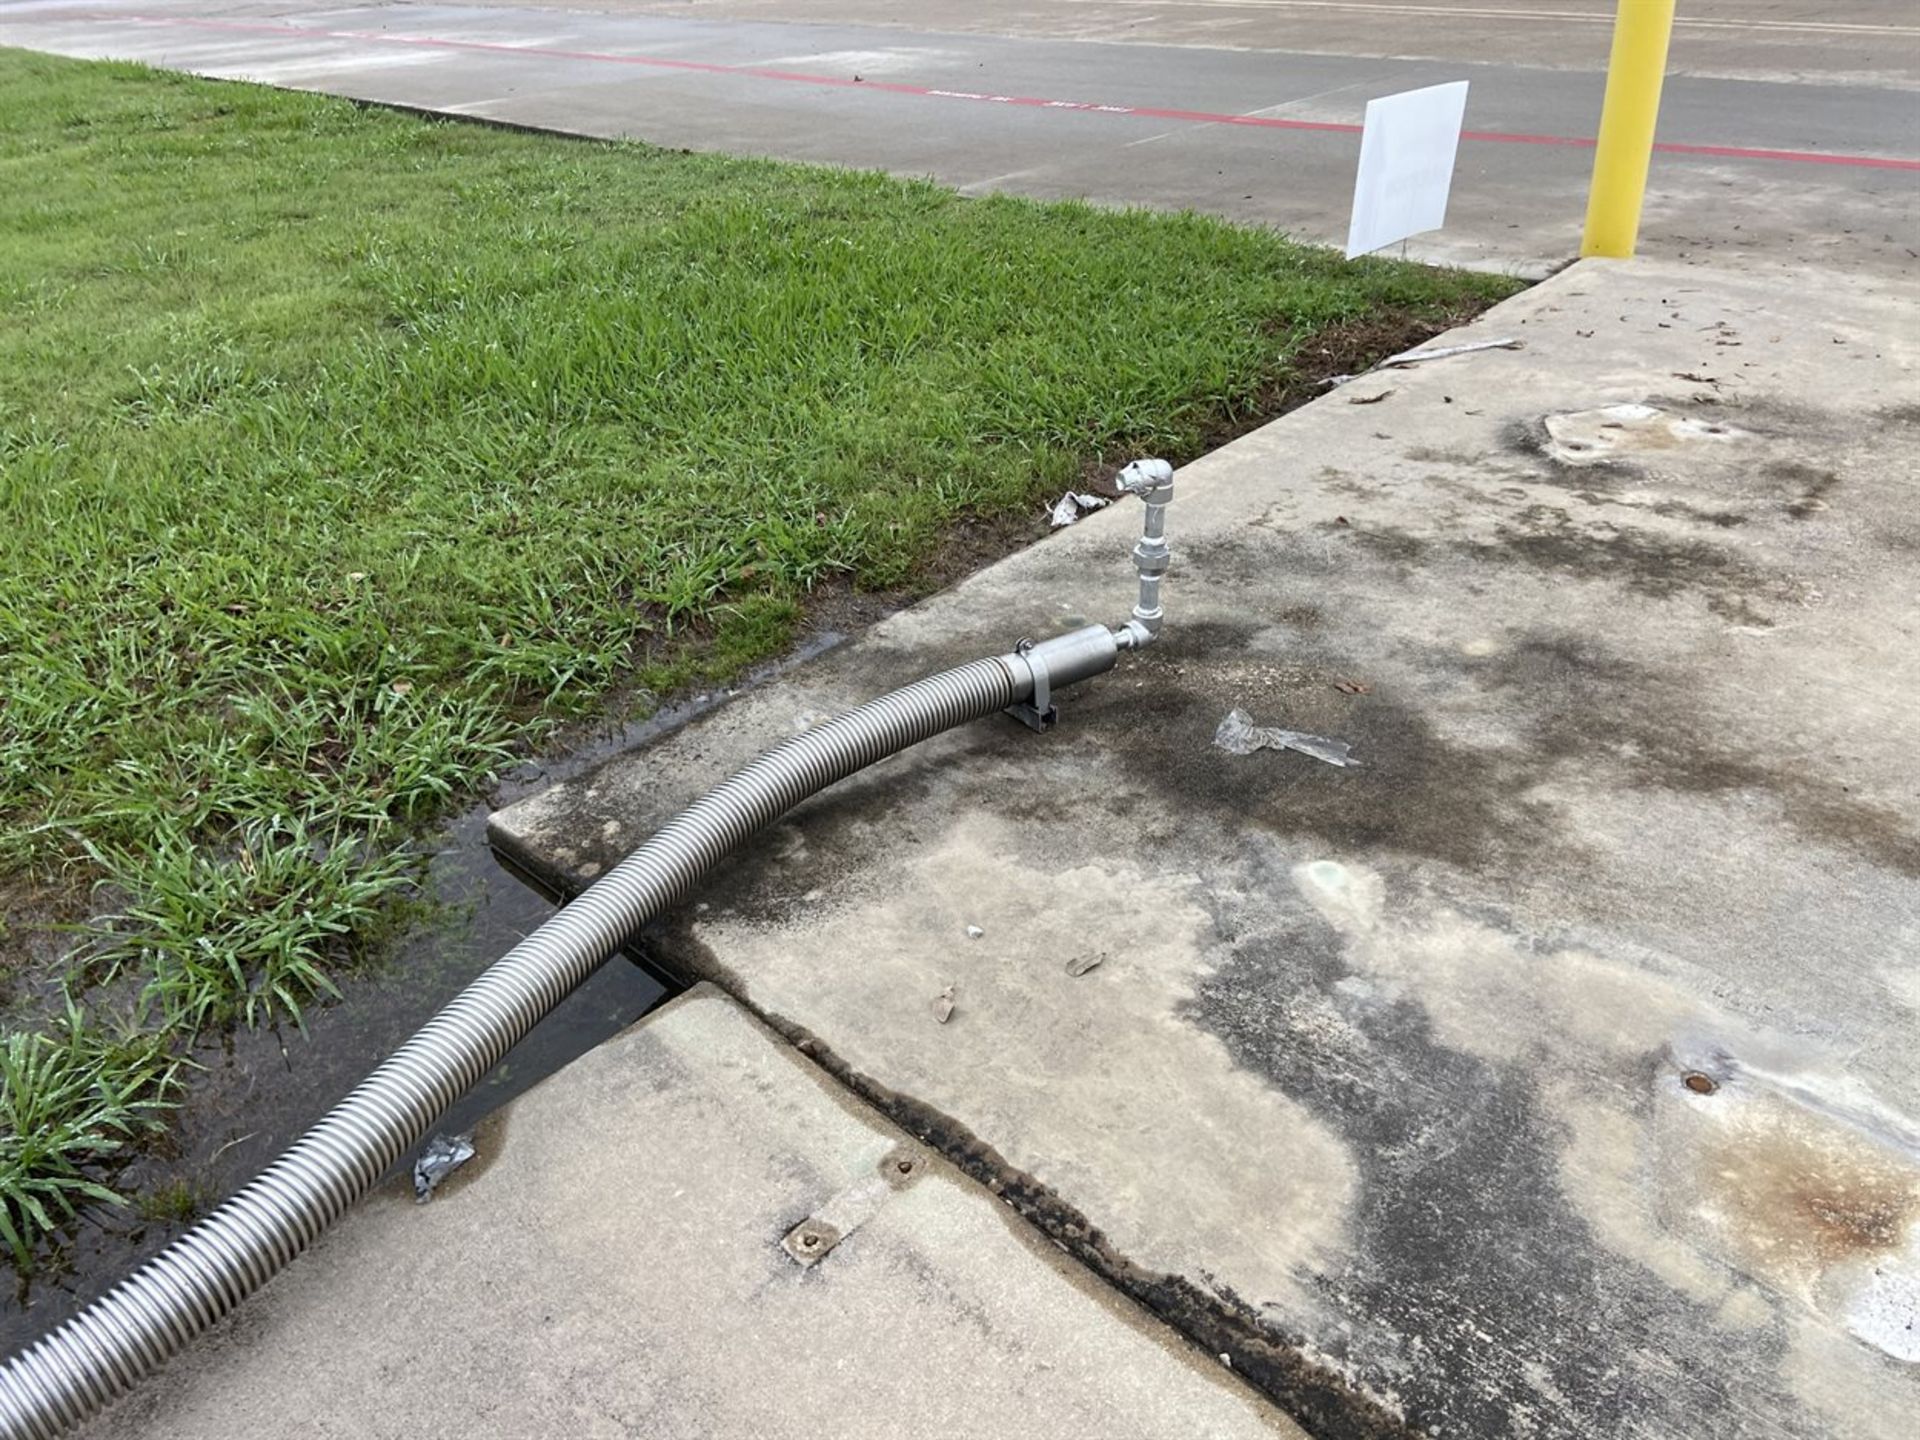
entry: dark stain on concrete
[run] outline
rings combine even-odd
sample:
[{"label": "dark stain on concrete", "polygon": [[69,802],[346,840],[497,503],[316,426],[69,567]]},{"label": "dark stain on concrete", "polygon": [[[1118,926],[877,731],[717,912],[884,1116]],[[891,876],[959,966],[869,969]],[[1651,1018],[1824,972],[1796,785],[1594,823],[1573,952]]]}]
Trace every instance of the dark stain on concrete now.
[{"label": "dark stain on concrete", "polygon": [[[1777,1410],[1783,1435],[1804,1433],[1791,1397],[1771,1391],[1778,1341],[1766,1333],[1724,1331],[1655,1276],[1606,1250],[1557,1188],[1558,1138],[1539,1110],[1537,1080],[1522,1066],[1494,1065],[1435,1043],[1419,1005],[1350,989],[1339,937],[1312,911],[1215,897],[1216,924],[1227,959],[1201,975],[1185,1016],[1225,1043],[1236,1063],[1303,1103],[1341,1135],[1360,1170],[1349,1265],[1319,1282],[1334,1312],[1364,1317],[1377,1333],[1426,1336],[1425,1345],[1398,1350],[1390,1369],[1336,1353],[1371,1392],[1396,1395],[1411,1426],[1423,1432],[1498,1440],[1511,1436],[1582,1437],[1615,1434],[1625,1416],[1646,1433],[1708,1435],[1738,1428],[1736,1413],[1757,1402]],[[1265,889],[1289,887],[1288,876],[1274,873]]]},{"label": "dark stain on concrete", "polygon": [[1839,484],[1839,477],[1832,470],[1824,470],[1798,462],[1772,462],[1761,471],[1765,479],[1783,487],[1789,493],[1781,508],[1791,519],[1804,520],[1829,508],[1828,496]]},{"label": "dark stain on concrete", "polygon": [[[1310,836],[1339,850],[1382,849],[1441,860],[1469,870],[1521,856],[1547,840],[1543,819],[1513,793],[1509,758],[1446,741],[1416,708],[1388,693],[1349,694],[1336,687],[1339,679],[1366,676],[1365,662],[1303,641],[1286,661],[1249,659],[1252,631],[1224,625],[1187,625],[1178,648],[1144,651],[1128,668],[1140,685],[1092,687],[1075,700],[1073,722],[1110,752],[1108,761],[1185,813],[1205,817],[1207,825],[1238,824],[1281,834]],[[1345,770],[1299,757],[1227,757],[1210,743],[1223,716],[1244,705],[1256,721],[1349,741],[1359,766]]]},{"label": "dark stain on concrete", "polygon": [[[1478,566],[1518,567],[1546,574],[1617,585],[1634,594],[1661,601],[1682,594],[1698,594],[1711,612],[1736,624],[1767,623],[1756,603],[1796,599],[1796,582],[1760,568],[1739,551],[1698,534],[1677,535],[1600,520],[1581,520],[1554,505],[1533,504],[1511,513],[1511,519],[1495,525],[1490,539],[1428,537],[1357,520],[1348,525],[1320,529],[1323,535],[1336,529],[1373,557],[1400,566],[1403,573],[1436,556],[1458,557]],[[1744,523],[1741,515],[1693,511],[1690,516],[1723,531]]]},{"label": "dark stain on concrete", "polygon": [[1609,458],[1578,466],[1570,465],[1553,453],[1551,437],[1541,416],[1507,422],[1498,433],[1499,445],[1509,453],[1525,457],[1537,478],[1585,492],[1604,492],[1615,486],[1619,480],[1634,472],[1634,467],[1616,458]]},{"label": "dark stain on concrete", "polygon": [[1737,512],[1726,510],[1707,510],[1679,500],[1664,499],[1645,506],[1652,513],[1662,518],[1692,521],[1721,529],[1735,528],[1747,523],[1749,517]]},{"label": "dark stain on concrete", "polygon": [[1615,582],[1638,594],[1661,599],[1689,590],[1745,589],[1757,582],[1730,551],[1697,538],[1671,538],[1646,530],[1608,525],[1584,526],[1573,523],[1565,514],[1542,507],[1529,526],[1501,525],[1495,528],[1495,543],[1471,547],[1479,559],[1522,565],[1540,571]]},{"label": "dark stain on concrete", "polygon": [[1656,669],[1605,652],[1585,636],[1541,630],[1522,639],[1502,654],[1476,663],[1470,671],[1477,683],[1525,698],[1531,771],[1538,777],[1558,761],[1589,761],[1608,755],[1619,757],[1626,783],[1686,794],[1716,794],[1753,790],[1771,794],[1781,805],[1784,821],[1806,839],[1859,855],[1902,876],[1920,877],[1920,835],[1900,813],[1868,803],[1789,758],[1762,764],[1737,735],[1718,735],[1684,692]]},{"label": "dark stain on concrete", "polygon": [[1318,528],[1321,533],[1349,541],[1377,559],[1408,569],[1419,562],[1427,555],[1431,543],[1428,539],[1390,527],[1375,525],[1364,520],[1344,523],[1330,522]]},{"label": "dark stain on concrete", "polygon": [[[1500,654],[1478,659],[1446,654],[1427,668],[1494,694],[1525,743],[1495,748],[1451,741],[1428,719],[1419,702],[1388,688],[1348,694],[1337,682],[1368,679],[1367,657],[1342,650],[1319,629],[1291,629],[1282,656],[1261,651],[1257,626],[1188,622],[1177,645],[1143,651],[1123,672],[1070,691],[1062,730],[1037,739],[1008,721],[989,720],[948,737],[936,756],[913,751],[807,802],[798,821],[776,825],[728,859],[701,885],[702,902],[760,923],[804,923],[835,895],[842,879],[924,842],[916,826],[943,813],[939,798],[952,773],[980,776],[1007,759],[1009,745],[1045,747],[1051,762],[1088,777],[1124,773],[1130,785],[1083,787],[1075,804],[1102,809],[1143,840],[1187,823],[1230,834],[1238,828],[1307,839],[1339,853],[1378,851],[1484,873],[1584,860],[1549,804],[1529,798],[1534,788],[1569,767],[1607,766],[1623,785],[1707,796],[1755,790],[1775,799],[1782,821],[1809,841],[1859,856],[1899,874],[1920,878],[1920,836],[1899,813],[1869,803],[1790,757],[1764,764],[1739,733],[1721,733],[1675,678],[1654,667],[1608,653],[1580,634],[1543,630],[1521,637]],[[1211,744],[1222,716],[1239,706],[1256,720],[1346,740],[1360,764],[1345,770],[1293,755],[1226,756]],[[1049,820],[1057,788],[1016,786],[987,786],[969,799],[1014,822]],[[804,854],[791,843],[796,822],[805,834]]]},{"label": "dark stain on concrete", "polygon": [[1404,452],[1406,459],[1419,463],[1445,464],[1470,469],[1489,465],[1496,457],[1461,446],[1442,448],[1416,444]]},{"label": "dark stain on concrete", "polygon": [[[1447,659],[1470,683],[1500,691],[1528,741],[1523,748],[1498,750],[1447,741],[1418,708],[1390,693],[1344,694],[1334,682],[1367,674],[1366,660],[1300,636],[1265,697],[1249,700],[1247,660],[1254,632],[1229,626],[1188,625],[1177,650],[1147,650],[1128,669],[1144,686],[1091,686],[1075,700],[1074,715],[1118,767],[1183,810],[1291,836],[1312,836],[1338,850],[1377,849],[1447,862],[1468,871],[1519,863],[1553,852],[1568,863],[1578,860],[1547,807],[1526,797],[1563,764],[1615,759],[1625,784],[1691,795],[1763,791],[1780,803],[1783,821],[1810,841],[1855,854],[1901,875],[1920,878],[1920,833],[1900,814],[1856,797],[1844,785],[1788,758],[1766,764],[1738,733],[1720,734],[1684,688],[1660,669],[1607,654],[1578,634],[1543,631],[1522,638],[1502,654],[1482,660]],[[1209,743],[1220,720],[1234,706],[1245,706],[1257,721],[1347,740],[1360,764],[1351,769],[1261,755],[1231,763]]]}]

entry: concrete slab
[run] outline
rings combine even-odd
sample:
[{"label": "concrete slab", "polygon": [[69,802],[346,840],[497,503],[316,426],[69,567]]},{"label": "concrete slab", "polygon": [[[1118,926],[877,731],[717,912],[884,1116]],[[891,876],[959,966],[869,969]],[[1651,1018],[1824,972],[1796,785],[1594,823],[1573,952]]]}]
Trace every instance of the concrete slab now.
[{"label": "concrete slab", "polygon": [[[1542,23],[1537,12],[1403,17],[1425,32],[1465,36],[1461,21],[1492,27],[1505,39],[1450,46],[1439,60],[1381,54],[1382,10],[1288,8],[1289,21],[1330,18],[1350,31],[1349,53],[1291,53],[1058,39],[997,35],[942,30],[949,6],[895,12],[916,28],[860,23],[788,23],[736,16],[607,14],[573,0],[545,5],[368,4],[337,0],[0,0],[0,41],[76,56],[115,58],[588,135],[928,175],[965,190],[1203,211],[1281,228],[1301,239],[1345,243],[1364,107],[1372,97],[1463,78],[1473,86],[1446,227],[1411,242],[1412,256],[1540,275],[1577,251],[1608,53],[1604,22]],[[1811,59],[1794,73],[1764,69],[1764,80],[1676,74],[1666,85],[1659,140],[1689,149],[1656,155],[1641,238],[1646,254],[1759,253],[1898,274],[1920,246],[1920,113],[1899,74],[1851,84]],[[1899,24],[1874,0],[1850,0],[1864,21],[1786,15],[1698,33],[1753,38],[1775,57],[1790,43],[1819,56],[1830,45],[1901,55],[1920,30]],[[1089,11],[1090,35],[1110,33]]]},{"label": "concrete slab", "polygon": [[1300,1434],[1224,1368],[1085,1276],[984,1192],[842,1092],[724,997],[706,988],[690,993],[524,1097],[480,1134],[481,1156],[425,1206],[388,1192],[362,1206],[236,1316],[84,1433],[91,1437],[252,1437],[289,1431],[311,1437],[731,1436],[911,1440],[975,1433],[1085,1437],[1282,1437]]},{"label": "concrete slab", "polygon": [[[661,958],[726,985],[859,1091],[1008,1195],[1035,1224],[1256,1380],[1320,1435],[1903,1437],[1920,1407],[1920,1022],[1920,529],[1911,483],[1920,470],[1920,289],[1858,275],[1584,262],[1449,337],[1526,343],[1361,380],[1182,471],[1166,644],[1073,694],[1051,736],[989,723],[926,744],[803,808],[647,938]],[[930,670],[1126,608],[1133,513],[1116,506],[663,741],[494,817],[495,845],[561,892],[580,889],[684,802],[778,737]],[[1342,771],[1295,753],[1224,754],[1210,740],[1230,707],[1257,720],[1350,740],[1361,767]],[[929,1002],[952,984],[958,1009],[937,1025]]]}]

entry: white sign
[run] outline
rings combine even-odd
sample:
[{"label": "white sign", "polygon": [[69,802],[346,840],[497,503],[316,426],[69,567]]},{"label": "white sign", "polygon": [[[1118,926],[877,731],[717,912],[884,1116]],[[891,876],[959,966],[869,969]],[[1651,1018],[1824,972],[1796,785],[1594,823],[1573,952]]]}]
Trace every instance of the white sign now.
[{"label": "white sign", "polygon": [[1346,256],[1351,258],[1443,225],[1469,86],[1463,80],[1371,100],[1366,108]]}]

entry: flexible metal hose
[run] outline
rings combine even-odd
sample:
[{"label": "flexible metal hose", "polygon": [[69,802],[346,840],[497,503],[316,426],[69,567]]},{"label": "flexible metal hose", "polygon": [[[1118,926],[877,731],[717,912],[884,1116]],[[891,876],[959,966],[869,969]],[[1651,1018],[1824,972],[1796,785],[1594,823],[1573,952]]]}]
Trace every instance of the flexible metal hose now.
[{"label": "flexible metal hose", "polygon": [[[501,1060],[509,1049],[648,920],[673,906],[726,853],[801,801],[851,774],[925,739],[1028,698],[1034,681],[1025,661],[1013,656],[966,664],[890,693],[776,747],[686,809],[590,888],[483,973],[260,1175],[114,1289],[0,1368],[0,1435],[9,1440],[49,1440],[98,1411],[215,1322],[292,1260],[422,1138],[439,1115]],[[1111,639],[1099,668],[1112,664]]]}]

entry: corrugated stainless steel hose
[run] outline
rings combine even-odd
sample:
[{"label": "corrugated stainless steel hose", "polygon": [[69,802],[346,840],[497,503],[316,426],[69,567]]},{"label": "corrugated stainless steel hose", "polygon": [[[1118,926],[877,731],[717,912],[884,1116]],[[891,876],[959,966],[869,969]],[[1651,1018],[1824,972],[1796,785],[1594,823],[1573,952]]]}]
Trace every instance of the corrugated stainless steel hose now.
[{"label": "corrugated stainless steel hose", "polygon": [[[966,664],[900,689],[781,744],[692,805],[480,976],[260,1175],[110,1292],[0,1368],[0,1435],[9,1440],[49,1440],[96,1412],[218,1320],[294,1258],[423,1137],[439,1115],[486,1074],[518,1040],[652,917],[666,911],[731,849],[806,798],[877,761],[955,726],[993,714],[1031,695],[1034,673],[1024,654]],[[1115,639],[1088,647],[1089,627],[1069,674],[1056,661],[1053,683],[1069,683],[1113,664]]]},{"label": "corrugated stainless steel hose", "polygon": [[953,727],[1012,708],[1037,729],[1052,723],[1051,691],[1110,670],[1122,649],[1139,650],[1160,634],[1159,584],[1169,561],[1161,524],[1173,490],[1173,469],[1161,460],[1144,460],[1125,467],[1116,482],[1147,505],[1145,535],[1133,554],[1141,591],[1130,621],[1116,630],[1093,624],[1002,656],[959,666],[893,692],[777,746],[693,804],[474,981],[259,1176],[99,1300],[0,1367],[0,1440],[50,1440],[98,1411],[212,1325],[298,1255],[426,1134],[436,1119],[504,1057],[508,1050],[650,919],[671,907],[730,850],[806,798],[874,763]]}]

